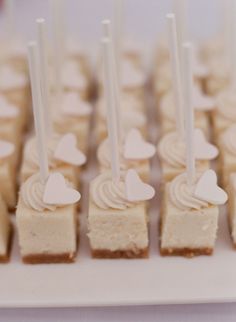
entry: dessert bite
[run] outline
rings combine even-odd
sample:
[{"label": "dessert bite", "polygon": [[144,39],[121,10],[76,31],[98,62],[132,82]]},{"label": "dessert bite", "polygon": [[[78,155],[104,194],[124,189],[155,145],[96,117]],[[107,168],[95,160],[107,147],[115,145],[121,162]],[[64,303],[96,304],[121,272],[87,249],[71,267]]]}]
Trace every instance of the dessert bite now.
[{"label": "dessert bite", "polygon": [[29,43],[29,50],[30,74],[32,88],[34,119],[36,132],[38,159],[39,157],[39,173],[35,173],[26,180],[21,187],[17,206],[16,217],[16,221],[19,237],[20,252],[23,262],[28,264],[49,263],[69,263],[74,262],[77,250],[78,220],[76,212],[76,204],[80,199],[80,193],[71,187],[71,185],[59,172],[51,173],[49,171],[47,153],[45,144],[46,140],[42,111],[42,100],[40,99],[41,91],[37,57],[37,47],[36,43]]},{"label": "dessert bite", "polygon": [[52,115],[53,127],[55,132],[62,135],[68,133],[74,134],[77,140],[80,149],[85,153],[88,151],[88,141],[89,135],[90,123],[92,108],[91,104],[81,99],[80,95],[75,92],[66,92],[62,93],[61,102],[58,107],[56,103],[52,110]]},{"label": "dessert bite", "polygon": [[5,96],[8,101],[19,109],[20,113],[20,120],[23,128],[27,125],[29,114],[30,89],[28,78],[25,74],[18,72],[8,65],[4,65],[0,67],[0,93]]},{"label": "dessert bite", "polygon": [[[209,122],[210,118],[212,112],[215,107],[215,102],[212,98],[207,96],[203,94],[199,88],[194,87],[194,109],[195,123],[195,127],[202,129],[206,136],[209,136]],[[176,114],[175,111],[175,98],[173,92],[170,92],[162,98],[158,110],[158,120],[161,125],[161,133],[165,134],[175,129]]]},{"label": "dessert bite", "polygon": [[[131,95],[126,95],[122,92],[120,95],[120,104],[119,104],[121,111],[123,131],[126,133],[133,128],[137,128],[141,132],[144,137],[147,137],[147,119],[145,114],[145,110],[144,103],[139,100],[135,97]],[[103,95],[98,101],[96,108],[96,135],[98,143],[101,143],[107,136],[106,113],[106,104]]]},{"label": "dessert bite", "polygon": [[8,141],[4,140],[0,140],[0,182],[1,180],[0,191],[1,197],[3,198],[4,202],[9,210],[14,210],[16,204],[17,194],[16,195],[17,187],[17,174],[18,156],[16,148],[14,144]]},{"label": "dessert bite", "polygon": [[227,200],[227,193],[217,185],[217,176],[213,170],[207,170],[204,172],[197,172],[195,164],[195,149],[193,119],[192,86],[191,44],[187,43],[183,45],[184,53],[184,72],[185,104],[186,126],[185,130],[186,144],[186,172],[177,176],[170,182],[165,185],[163,193],[163,199],[160,222],[160,251],[162,255],[178,255],[190,257],[197,255],[211,255],[214,249],[215,242],[217,235],[219,210],[218,206],[224,204]]},{"label": "dessert bite", "polygon": [[[79,150],[76,136],[72,133],[68,133],[61,135],[53,132],[51,116],[51,106],[50,93],[47,78],[47,62],[41,58],[43,57],[47,57],[45,49],[45,45],[40,39],[46,39],[42,36],[39,36],[39,47],[40,67],[41,73],[40,78],[42,90],[40,96],[42,102],[43,112],[42,110],[43,120],[45,125],[47,138],[47,142],[45,147],[47,151],[47,155],[49,162],[49,167],[51,171],[56,171],[62,173],[67,179],[73,183],[75,187],[78,187],[79,181],[79,166],[82,166],[86,161],[85,155]],[[20,176],[22,183],[30,176],[39,170],[39,165],[36,142],[35,138],[30,138],[25,145],[23,155],[23,159]],[[43,32],[44,20],[37,21],[38,31],[39,34]],[[59,98],[61,98],[61,92],[56,97],[56,107],[60,106],[59,102]],[[74,106],[70,106],[67,108],[77,108]],[[60,113],[59,109],[58,113]]]},{"label": "dessert bite", "polygon": [[236,187],[236,173],[234,172],[230,174],[229,181],[227,189],[229,195],[228,210],[227,208],[228,220],[229,228],[233,245],[236,250],[236,203],[235,199]]},{"label": "dessert bite", "polygon": [[[154,145],[144,140],[141,134],[137,129],[133,128],[128,132],[123,141],[120,145],[120,166],[123,171],[131,168],[135,169],[141,178],[145,182],[150,182],[150,174],[151,170],[150,165],[150,160],[154,155],[156,151]],[[109,147],[109,139],[107,138],[100,144],[97,150],[97,156],[99,167],[100,172],[107,171],[111,166],[111,161]]]},{"label": "dessert bite", "polygon": [[[167,16],[168,27],[169,33],[168,32],[170,47],[170,56],[172,71],[173,94],[172,98],[172,106],[175,108],[172,111],[173,117],[175,121],[173,124],[176,130],[166,134],[161,139],[157,147],[163,179],[163,182],[169,181],[185,171],[186,161],[186,139],[184,134],[186,126],[186,113],[183,109],[184,103],[184,97],[183,92],[184,87],[181,79],[180,68],[180,63],[178,55],[177,40],[177,36],[175,22],[175,17],[172,13]],[[208,142],[207,141],[201,129],[195,129],[194,131],[195,157],[197,158],[197,162],[196,166],[199,171],[203,171],[209,168],[209,161],[215,158],[218,154],[218,149]],[[193,123],[194,121],[194,112],[192,111]],[[174,100],[175,104],[173,104]]]},{"label": "dessert bite", "polygon": [[147,257],[149,241],[148,232],[148,216],[145,201],[151,199],[155,193],[154,189],[149,185],[142,182],[135,170],[121,171],[119,149],[117,125],[116,118],[117,114],[115,100],[115,86],[113,78],[115,65],[112,59],[112,46],[109,38],[105,38],[102,43],[104,52],[104,62],[105,74],[104,72],[106,102],[108,122],[108,133],[110,153],[110,161],[111,171],[106,171],[99,175],[91,182],[88,216],[88,234],[92,255],[96,258],[140,258]]},{"label": "dessert bite", "polygon": [[229,183],[230,174],[236,172],[236,166],[235,162],[236,152],[236,144],[235,140],[236,130],[236,125],[234,124],[233,124],[220,135],[218,140],[220,152],[218,164],[218,169],[220,173],[221,184],[225,187],[227,187]]},{"label": "dessert bite", "polygon": [[0,263],[4,263],[9,261],[10,257],[11,245],[12,236],[13,232],[13,228],[11,223],[9,213],[8,215],[7,207],[1,195],[0,196]]}]

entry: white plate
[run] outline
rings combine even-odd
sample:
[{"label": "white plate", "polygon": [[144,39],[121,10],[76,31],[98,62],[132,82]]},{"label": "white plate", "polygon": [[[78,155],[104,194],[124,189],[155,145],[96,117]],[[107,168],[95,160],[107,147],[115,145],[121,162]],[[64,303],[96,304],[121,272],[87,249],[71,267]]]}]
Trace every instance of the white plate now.
[{"label": "white plate", "polygon": [[[236,301],[236,253],[232,248],[225,216],[221,215],[219,234],[214,255],[209,257],[203,256],[190,259],[178,257],[160,257],[158,249],[157,226],[157,211],[152,211],[151,222],[151,239],[150,258],[137,260],[101,260],[91,259],[86,234],[85,214],[81,215],[83,219],[81,228],[82,236],[77,260],[75,264],[29,265],[21,264],[18,246],[15,239],[11,263],[0,266],[0,307],[54,307],[77,306],[89,306],[155,304],[222,302]],[[159,201],[154,201],[152,207],[156,208],[155,203]]]}]

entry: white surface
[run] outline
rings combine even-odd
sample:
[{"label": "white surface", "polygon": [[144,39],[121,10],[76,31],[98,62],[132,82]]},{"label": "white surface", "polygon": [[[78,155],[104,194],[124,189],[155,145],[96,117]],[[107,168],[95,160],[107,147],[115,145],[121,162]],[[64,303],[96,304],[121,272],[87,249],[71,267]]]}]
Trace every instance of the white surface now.
[{"label": "white surface", "polygon": [[[236,304],[222,304],[220,305],[199,305],[163,306],[103,308],[40,309],[29,310],[23,309],[12,310],[6,309],[0,309],[0,321],[8,322],[13,321],[21,322],[45,321],[56,322],[65,321],[121,321],[125,322],[154,321],[172,321],[177,322],[194,321],[235,321],[236,311]],[[136,35],[140,35],[146,39],[156,39],[156,31],[162,29],[164,18],[164,14],[169,10],[168,8],[170,1],[145,0],[133,0],[128,2],[129,8],[135,7],[131,15],[129,13],[130,21],[127,28],[131,31],[137,31]],[[192,30],[195,35],[208,36],[214,31],[217,25],[217,18],[220,12],[218,7],[214,8],[215,4],[219,4],[219,0],[191,0],[191,16]],[[81,14],[77,20],[79,27],[79,35],[89,35],[82,37],[90,40],[96,36],[96,40],[100,34],[100,30],[98,27],[100,20],[105,17],[108,10],[105,6],[111,0],[85,0],[81,6]],[[24,30],[28,29],[28,39],[35,35],[33,25],[34,19],[39,16],[49,17],[45,12],[47,1],[31,0],[16,1],[18,5],[18,27]],[[18,290],[20,279],[15,275],[13,281],[5,280],[5,286],[13,282]],[[234,275],[233,267],[230,271],[230,262],[222,260],[221,267],[227,266],[227,271]],[[213,267],[212,273],[208,267],[205,271],[212,274],[211,281],[215,275],[215,267]],[[198,272],[196,267],[195,272],[192,276],[186,276],[187,279],[194,279]],[[26,274],[21,273],[21,278],[25,281],[29,278]],[[218,282],[223,285],[226,276],[222,273],[222,279]],[[38,290],[35,284],[32,293],[37,294]],[[202,283],[203,289],[207,289],[208,283]],[[155,277],[158,273],[158,265],[155,269]],[[75,18],[70,25],[75,26]],[[228,249],[227,253],[233,255],[232,251]],[[149,10],[147,10],[147,4],[151,4]],[[47,283],[44,280],[42,287]],[[62,278],[67,278],[65,273]],[[230,285],[231,290],[235,285]],[[110,287],[109,292],[114,292]],[[29,18],[25,24],[25,18]],[[2,287],[0,294],[3,295]],[[79,262],[76,267],[79,269]],[[176,268],[172,266],[172,271]],[[227,285],[223,287],[227,289]],[[18,294],[21,292],[19,288]],[[0,269],[2,273],[2,266]]]}]

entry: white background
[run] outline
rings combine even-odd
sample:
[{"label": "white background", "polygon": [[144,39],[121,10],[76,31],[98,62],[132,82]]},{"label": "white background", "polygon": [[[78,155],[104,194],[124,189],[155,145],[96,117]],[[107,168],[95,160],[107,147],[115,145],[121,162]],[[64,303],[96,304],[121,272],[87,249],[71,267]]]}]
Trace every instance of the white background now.
[{"label": "white background", "polygon": [[[215,305],[209,304],[207,305],[154,306],[138,307],[98,308],[88,308],[48,309],[32,309],[0,310],[0,321],[8,322],[13,321],[23,322],[44,321],[104,321],[138,321],[173,321],[177,322],[192,321],[236,321],[236,304],[221,304]],[[165,0],[126,0],[125,3],[126,22],[125,33],[127,32],[150,47],[156,42],[164,27],[164,15],[171,10],[171,1]],[[75,1],[65,0],[68,5],[69,29],[81,42],[81,46],[88,46],[91,48],[98,45],[100,34],[101,36],[100,21],[104,18],[111,17],[111,0],[79,0]],[[219,27],[221,9],[219,0],[189,0],[190,33],[193,39],[201,39],[206,38],[214,34]],[[34,20],[38,17],[42,17],[49,18],[48,9],[48,0],[16,0],[16,21],[17,29],[23,31],[27,40],[33,39],[35,31]]]}]

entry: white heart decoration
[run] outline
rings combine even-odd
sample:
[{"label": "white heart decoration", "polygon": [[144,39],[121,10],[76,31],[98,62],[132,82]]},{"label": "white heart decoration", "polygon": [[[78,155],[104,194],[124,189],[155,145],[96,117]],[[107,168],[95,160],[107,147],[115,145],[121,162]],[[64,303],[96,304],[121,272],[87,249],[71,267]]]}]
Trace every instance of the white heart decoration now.
[{"label": "white heart decoration", "polygon": [[156,150],[154,145],[145,141],[142,136],[139,130],[138,130],[134,128],[130,130],[126,136],[125,140],[124,149],[124,158],[136,160],[136,159],[141,160],[150,158],[155,154]]},{"label": "white heart decoration", "polygon": [[63,100],[62,104],[61,109],[64,114],[75,116],[87,116],[91,114],[92,110],[92,108],[90,104],[80,99],[80,97],[78,93],[74,93],[73,92],[69,93],[66,93]]},{"label": "white heart decoration", "polygon": [[203,160],[210,160],[214,159],[218,156],[219,152],[218,148],[214,145],[208,142],[205,137],[203,131],[200,129],[195,129],[194,132],[195,153],[195,155],[196,159]]},{"label": "white heart decoration", "polygon": [[81,196],[79,192],[76,190],[67,186],[66,183],[64,176],[60,173],[54,173],[50,174],[45,186],[45,188],[43,196],[43,201],[48,204],[57,205],[67,205],[75,203],[80,200]]},{"label": "white heart decoration", "polygon": [[14,144],[11,143],[7,141],[1,140],[0,141],[0,158],[2,158],[6,157],[10,155],[14,152],[15,148]]},{"label": "white heart decoration", "polygon": [[86,163],[86,157],[77,147],[77,140],[74,134],[70,133],[68,133],[61,138],[55,150],[54,154],[54,158],[58,159],[59,160],[76,166],[80,166]]},{"label": "white heart decoration", "polygon": [[19,109],[13,105],[10,104],[4,97],[0,97],[0,118],[13,118],[19,115]]},{"label": "white heart decoration", "polygon": [[135,170],[131,169],[127,171],[127,173],[125,179],[126,192],[126,196],[128,201],[135,202],[149,200],[153,198],[155,194],[155,191],[153,187],[147,184],[142,182],[142,181]]},{"label": "white heart decoration", "polygon": [[215,205],[223,205],[228,199],[228,197],[225,191],[217,185],[217,178],[216,174],[213,170],[209,169],[204,172],[197,183],[194,193],[195,196],[200,199],[211,203]]}]

